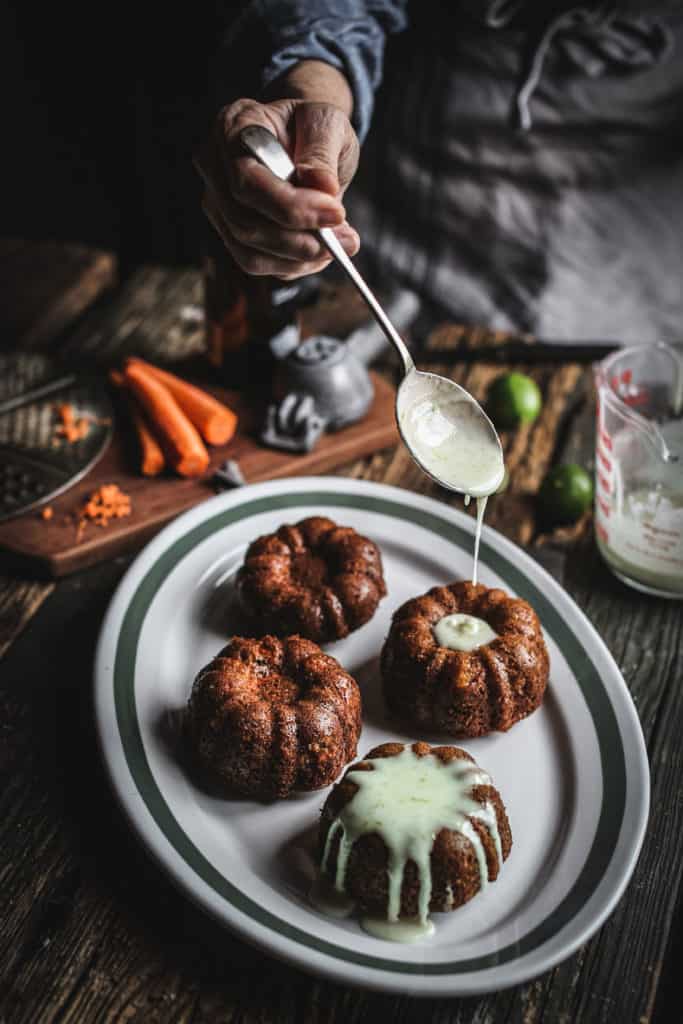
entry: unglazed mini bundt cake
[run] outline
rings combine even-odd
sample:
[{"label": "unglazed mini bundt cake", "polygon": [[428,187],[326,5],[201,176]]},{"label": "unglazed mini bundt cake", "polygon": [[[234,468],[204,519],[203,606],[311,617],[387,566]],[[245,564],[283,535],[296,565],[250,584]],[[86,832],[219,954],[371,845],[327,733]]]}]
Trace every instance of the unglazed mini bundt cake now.
[{"label": "unglazed mini bundt cake", "polygon": [[395,613],[381,656],[382,685],[386,704],[392,712],[411,723],[458,737],[478,737],[495,730],[505,731],[540,706],[548,682],[549,659],[538,616],[526,601],[508,596],[504,591],[466,582],[459,582],[431,589],[427,594],[405,602]]},{"label": "unglazed mini bundt cake", "polygon": [[309,517],[294,525],[283,525],[274,533],[260,537],[251,544],[237,578],[237,588],[243,607],[260,630],[282,636],[296,632],[319,643],[341,638],[366,623],[374,614],[380,600],[386,593],[380,551],[374,543],[351,528],[339,526],[326,517]]},{"label": "unglazed mini bundt cake", "polygon": [[430,911],[450,911],[464,904],[498,875],[513,843],[504,805],[490,778],[463,749],[450,746],[433,747],[420,742],[409,745],[391,742],[373,749],[364,760],[352,765],[330,793],[322,810],[318,840],[321,876],[351,899],[363,913],[395,922],[401,917],[413,917],[424,923]]},{"label": "unglazed mini bundt cake", "polygon": [[361,700],[358,685],[333,657],[325,654],[315,643],[296,635],[281,640],[271,635],[258,639],[236,637],[199,673],[194,683],[188,707],[187,735],[198,766],[205,781],[226,794],[240,794],[260,799],[284,798],[294,790],[314,790],[330,784],[355,756],[361,727]]}]

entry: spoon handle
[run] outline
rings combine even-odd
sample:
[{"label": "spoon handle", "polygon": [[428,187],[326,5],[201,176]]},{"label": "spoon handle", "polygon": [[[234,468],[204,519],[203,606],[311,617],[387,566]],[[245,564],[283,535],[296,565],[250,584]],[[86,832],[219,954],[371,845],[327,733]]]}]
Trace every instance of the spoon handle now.
[{"label": "spoon handle", "polygon": [[[331,228],[320,228],[315,233],[331,254],[340,264],[345,272],[362,296],[377,322],[399,355],[406,375],[414,369],[414,363],[412,357],[400,335],[391,322],[374,294],[347,254]],[[248,151],[277,177],[286,181],[294,175],[295,167],[285,149],[270,131],[260,126],[253,125],[243,129],[240,135],[241,140]]]}]

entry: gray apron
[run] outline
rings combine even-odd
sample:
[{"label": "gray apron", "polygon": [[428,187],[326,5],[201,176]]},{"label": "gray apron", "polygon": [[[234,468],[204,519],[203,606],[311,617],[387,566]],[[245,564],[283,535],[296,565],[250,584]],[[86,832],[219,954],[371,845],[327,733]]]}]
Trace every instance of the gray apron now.
[{"label": "gray apron", "polygon": [[448,14],[411,12],[411,30],[388,40],[384,77],[357,177],[346,196],[349,219],[360,231],[366,271],[387,270],[431,300],[439,312],[457,319],[559,339],[614,338],[630,344],[683,338],[683,13],[625,18],[613,14],[564,11],[541,20],[519,21],[514,3],[489,3],[478,21],[468,17],[465,2]]}]

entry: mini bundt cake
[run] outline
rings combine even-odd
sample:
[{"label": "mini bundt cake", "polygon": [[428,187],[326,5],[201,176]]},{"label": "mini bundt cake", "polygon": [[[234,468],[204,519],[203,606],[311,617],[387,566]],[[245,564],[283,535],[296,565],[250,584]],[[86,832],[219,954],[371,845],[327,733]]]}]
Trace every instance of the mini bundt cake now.
[{"label": "mini bundt cake", "polygon": [[314,790],[331,784],[356,754],[361,725],[361,698],[357,683],[332,656],[326,655],[315,643],[296,635],[281,640],[271,635],[258,639],[236,637],[197,675],[188,705],[187,733],[191,747],[204,780],[225,794],[239,794],[266,800],[285,797],[295,790]]},{"label": "mini bundt cake", "polygon": [[[389,709],[403,719],[425,728],[437,730],[458,737],[478,737],[495,730],[505,731],[537,708],[543,699],[549,675],[549,659],[538,616],[526,601],[508,596],[504,591],[469,582],[457,582],[447,586],[433,587],[427,594],[405,602],[395,613],[380,657],[384,698]],[[457,650],[443,644],[444,625],[451,636],[472,637]]]},{"label": "mini bundt cake", "polygon": [[348,527],[343,527],[324,517],[309,517],[294,525],[283,525],[275,533],[260,537],[251,544],[237,576],[238,593],[243,607],[260,630],[282,636],[296,632],[318,643],[341,638],[366,623],[374,614],[380,600],[386,593],[380,552],[375,543]]},{"label": "mini bundt cake", "polygon": [[449,911],[460,907],[496,878],[511,849],[512,839],[505,807],[488,774],[480,769],[466,751],[452,746],[433,747],[420,741],[409,746],[391,741],[371,750],[365,759],[351,766],[329,795],[322,810],[318,838],[321,875],[339,892],[345,893],[364,914],[394,922],[405,916],[425,922],[430,911]]}]

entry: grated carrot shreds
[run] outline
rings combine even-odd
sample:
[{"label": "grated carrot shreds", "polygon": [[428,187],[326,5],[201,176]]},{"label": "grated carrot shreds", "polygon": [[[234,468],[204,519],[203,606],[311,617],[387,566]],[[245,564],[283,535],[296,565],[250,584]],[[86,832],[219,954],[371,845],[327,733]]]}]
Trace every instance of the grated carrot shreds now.
[{"label": "grated carrot shreds", "polygon": [[91,420],[85,416],[76,417],[74,407],[69,403],[61,403],[56,406],[56,411],[61,422],[56,425],[54,433],[56,437],[62,438],[68,443],[73,443],[86,437],[89,432]]},{"label": "grated carrot shreds", "polygon": [[77,541],[81,540],[89,521],[101,527],[107,527],[112,519],[122,518],[131,514],[131,501],[130,496],[126,494],[115,484],[105,484],[92,493],[81,510],[77,530]]}]

